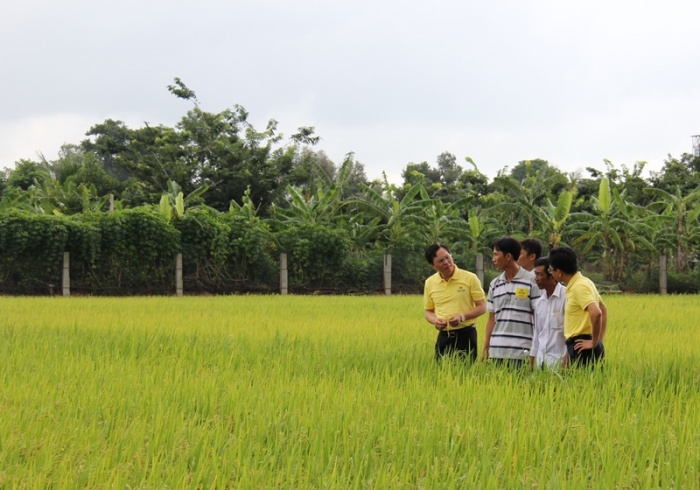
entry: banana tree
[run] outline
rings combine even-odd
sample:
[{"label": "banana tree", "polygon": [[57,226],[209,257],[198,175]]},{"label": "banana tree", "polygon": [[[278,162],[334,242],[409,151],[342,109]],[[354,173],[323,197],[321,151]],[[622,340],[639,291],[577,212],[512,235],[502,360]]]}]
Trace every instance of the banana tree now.
[{"label": "banana tree", "polygon": [[329,225],[334,224],[342,206],[341,195],[340,189],[334,185],[329,188],[325,188],[321,186],[316,187],[316,192],[312,195],[306,194],[301,190],[291,186],[287,186],[287,192],[289,199],[289,203],[288,207],[284,208],[277,206],[273,206],[273,215],[282,222],[293,222],[311,224],[322,224]]},{"label": "banana tree", "polygon": [[602,178],[599,185],[598,197],[593,197],[593,213],[571,213],[578,219],[572,226],[571,232],[574,237],[572,245],[580,247],[580,252],[584,255],[591,253],[595,246],[602,250],[602,256],[605,266],[605,279],[611,281],[619,281],[622,276],[627,255],[636,249],[637,243],[642,243],[646,246],[651,246],[645,236],[650,232],[647,225],[634,210],[633,205],[624,199],[624,195],[619,193],[616,189],[611,192],[608,178]]},{"label": "banana tree", "polygon": [[549,238],[549,247],[550,249],[559,245],[561,241],[563,228],[569,216],[574,196],[572,191],[567,190],[562,192],[558,197],[556,207],[548,198],[544,207],[540,209],[540,220],[546,224]]},{"label": "banana tree", "polygon": [[463,198],[451,203],[445,203],[439,198],[431,198],[425,188],[422,188],[420,193],[421,198],[418,204],[423,206],[424,216],[426,226],[420,234],[425,243],[436,243],[443,242],[455,245],[460,241],[462,237],[468,234],[468,226],[463,216],[468,210],[473,198],[469,197]]},{"label": "banana tree", "polygon": [[690,249],[693,235],[697,235],[698,221],[700,214],[700,188],[684,196],[681,193],[680,187],[676,187],[675,193],[670,193],[658,188],[646,188],[644,192],[654,196],[655,200],[649,205],[650,209],[664,216],[672,218],[671,224],[673,228],[675,254],[675,268],[677,272],[684,273],[687,268]]},{"label": "banana tree", "polygon": [[343,193],[352,180],[354,167],[351,155],[342,164],[336,176],[332,178],[319,166],[318,176],[309,190],[289,185],[286,187],[287,207],[272,205],[272,213],[280,220],[311,224],[338,225],[346,225],[351,218],[344,215],[344,208],[347,204],[343,199]]},{"label": "banana tree", "polygon": [[188,205],[196,203],[199,199],[209,188],[206,184],[199,187],[185,197],[179,184],[174,181],[167,181],[168,191],[162,194],[159,205],[160,213],[169,221],[172,219],[178,219],[182,218]]},{"label": "banana tree", "polygon": [[[424,186],[422,182],[418,182],[411,186],[400,201],[395,197],[391,186],[386,183],[380,191],[365,184],[360,185],[364,192],[358,197],[348,200],[345,204],[354,206],[366,216],[367,221],[376,223],[377,239],[390,250],[402,240],[416,238],[420,229],[425,227],[426,221],[424,210],[426,203],[421,201],[420,196]],[[379,217],[379,223],[374,219]]]},{"label": "banana tree", "polygon": [[[502,223],[511,223],[516,224],[518,229],[528,235],[534,234],[540,211],[540,207],[539,203],[546,195],[541,186],[531,187],[524,186],[517,182],[513,177],[507,176],[500,176],[495,179],[494,183],[498,183],[506,193],[496,195],[500,198],[500,202],[489,207],[485,211],[492,217],[501,217]],[[524,223],[524,228],[520,225]]]},{"label": "banana tree", "polygon": [[502,235],[500,226],[494,219],[489,217],[487,213],[475,208],[468,210],[468,216],[467,221],[469,233],[466,237],[468,244],[468,248],[475,253],[482,251],[489,251],[490,245],[493,240]]}]

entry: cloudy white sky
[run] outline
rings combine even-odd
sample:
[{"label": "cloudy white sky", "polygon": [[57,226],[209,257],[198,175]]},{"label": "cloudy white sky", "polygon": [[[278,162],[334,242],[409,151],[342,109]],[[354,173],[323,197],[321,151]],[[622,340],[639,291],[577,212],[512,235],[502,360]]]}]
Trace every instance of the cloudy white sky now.
[{"label": "cloudy white sky", "polygon": [[372,180],[386,172],[390,180],[399,182],[402,169],[410,162],[434,162],[439,154],[449,150],[463,164],[467,155],[489,176],[524,159],[543,158],[567,173],[591,166],[604,170],[603,158],[630,167],[637,161],[647,161],[647,170],[659,170],[667,156],[691,152],[691,135],[700,133],[700,3],[696,0],[596,0],[576,1],[550,0],[434,1],[228,0],[27,0],[3,3],[0,14],[0,167],[11,167],[20,158],[36,159],[38,151],[54,160],[62,143],[80,143],[89,127],[108,118],[123,120],[133,129],[148,123],[173,126],[190,107],[165,89],[178,76],[195,91],[204,110],[218,112],[239,103],[249,111],[251,123],[262,130],[269,118],[276,118],[287,136],[300,126],[314,126],[322,139],[318,147],[337,163],[351,151]]}]

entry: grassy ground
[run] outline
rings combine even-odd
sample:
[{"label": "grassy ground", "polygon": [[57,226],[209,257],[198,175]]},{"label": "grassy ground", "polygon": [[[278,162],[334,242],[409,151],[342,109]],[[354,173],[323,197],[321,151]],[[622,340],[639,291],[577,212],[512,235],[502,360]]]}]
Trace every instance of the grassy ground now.
[{"label": "grassy ground", "polygon": [[[700,316],[700,300],[691,296],[614,296],[606,297],[610,314],[606,365],[601,371],[568,373],[512,372],[481,363],[473,366],[447,362],[437,367],[432,358],[434,329],[422,319],[422,300],[417,296],[374,297],[310,297],[252,296],[189,298],[0,298],[0,486],[31,488],[589,488],[697,488],[700,484],[700,355],[700,332],[694,320]],[[483,316],[478,325],[481,343],[485,320]]]}]

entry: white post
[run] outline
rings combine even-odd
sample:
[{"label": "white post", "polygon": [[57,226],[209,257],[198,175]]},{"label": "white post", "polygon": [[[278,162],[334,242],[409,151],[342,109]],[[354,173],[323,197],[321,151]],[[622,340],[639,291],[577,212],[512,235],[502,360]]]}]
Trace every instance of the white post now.
[{"label": "white post", "polygon": [[63,257],[62,285],[62,292],[63,296],[70,296],[70,265],[69,252],[64,252]]},{"label": "white post", "polygon": [[288,280],[287,257],[287,253],[280,253],[280,295],[288,295]]},{"label": "white post", "polygon": [[384,268],[383,266],[384,273],[384,288],[386,296],[391,296],[391,291],[392,269],[392,254],[384,254]]},{"label": "white post", "polygon": [[183,296],[184,291],[183,282],[182,259],[182,253],[177,253],[175,260],[175,268],[176,290],[176,296]]},{"label": "white post", "polygon": [[667,256],[668,255],[664,254],[660,256],[659,263],[660,272],[659,277],[659,291],[660,295],[667,295]]}]

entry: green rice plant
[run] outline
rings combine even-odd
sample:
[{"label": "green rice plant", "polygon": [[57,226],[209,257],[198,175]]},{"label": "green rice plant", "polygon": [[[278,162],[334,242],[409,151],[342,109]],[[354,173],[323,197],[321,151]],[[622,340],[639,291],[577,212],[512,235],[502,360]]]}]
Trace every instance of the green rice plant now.
[{"label": "green rice plant", "polygon": [[[695,296],[619,296],[606,297],[610,318],[603,369],[559,372],[506,370],[486,363],[467,364],[450,358],[439,365],[433,361],[434,328],[422,319],[422,299],[416,296],[371,297],[267,296],[109,298],[0,298],[0,486],[11,488],[652,488],[695,488],[700,484],[699,333],[692,320],[700,315],[700,303]],[[477,323],[481,343],[486,317]]]}]

